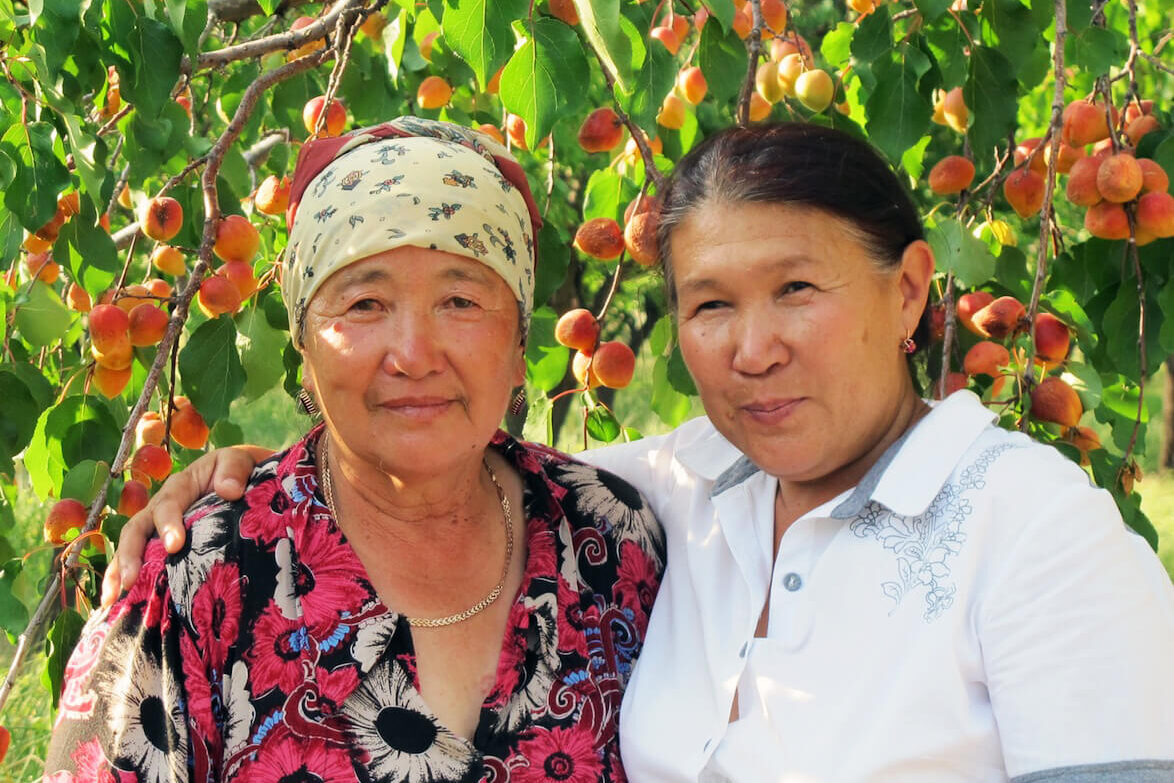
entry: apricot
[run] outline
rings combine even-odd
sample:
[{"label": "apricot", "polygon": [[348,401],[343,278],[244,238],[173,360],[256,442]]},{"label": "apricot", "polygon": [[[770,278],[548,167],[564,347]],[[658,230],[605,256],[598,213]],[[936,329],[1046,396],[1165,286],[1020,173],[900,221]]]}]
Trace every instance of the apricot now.
[{"label": "apricot", "polygon": [[173,238],[181,229],[183,222],[183,209],[179,202],[172,197],[162,196],[151,200],[146,206],[142,227],[142,231],[147,237],[160,242],[166,242]]},{"label": "apricot", "polygon": [[36,231],[35,234],[42,239],[50,241],[55,241],[59,234],[59,231],[66,221],[66,217],[59,207],[53,217]]},{"label": "apricot", "polygon": [[690,31],[690,26],[688,18],[681,14],[674,13],[670,4],[667,20],[668,26],[677,34],[679,41],[684,42]]},{"label": "apricot", "polygon": [[70,530],[79,529],[86,523],[87,509],[80,501],[70,498],[58,500],[52,507],[47,516],[44,527],[45,540],[55,546],[62,546],[65,542],[64,537]]},{"label": "apricot", "polygon": [[771,104],[756,91],[750,94],[749,107],[749,120],[752,122],[760,122],[768,118],[771,112]]},{"label": "apricot", "polygon": [[632,200],[625,209],[624,216],[624,224],[628,223],[632,218],[636,214],[659,211],[661,203],[659,199],[654,196],[645,195]]},{"label": "apricot", "polygon": [[578,142],[582,149],[588,153],[607,152],[619,145],[623,136],[623,126],[616,112],[609,107],[602,107],[591,112],[581,125],[578,131]]},{"label": "apricot", "polygon": [[670,27],[662,26],[658,26],[651,29],[649,34],[650,38],[657,41],[667,49],[670,54],[676,55],[679,50],[681,42],[680,38],[677,33]]},{"label": "apricot", "polygon": [[1011,359],[1009,351],[1001,344],[989,341],[980,341],[970,348],[963,360],[963,368],[967,375],[986,375],[993,378],[1001,377],[1001,368],[1010,364]]},{"label": "apricot", "polygon": [[[325,119],[323,129],[318,133],[318,137],[332,137],[340,135],[345,128],[347,116],[345,108],[339,100],[332,100],[329,107],[325,108]],[[316,130],[325,106],[325,96],[318,96],[309,100],[304,106],[302,118],[307,131],[313,135]]]},{"label": "apricot", "polygon": [[1142,137],[1149,133],[1160,129],[1160,125],[1157,119],[1151,115],[1144,115],[1130,122],[1125,129],[1125,134],[1128,138],[1131,144],[1136,147]]},{"label": "apricot", "polygon": [[982,335],[998,340],[1003,339],[1017,331],[1021,328],[1021,321],[1026,317],[1026,307],[1012,296],[1005,296],[995,299],[973,315],[973,323]]},{"label": "apricot", "polygon": [[658,124],[669,129],[680,129],[684,124],[686,113],[686,106],[684,101],[675,94],[671,92],[664,98],[661,109],[656,118]]},{"label": "apricot", "polygon": [[778,63],[769,60],[759,65],[756,74],[755,83],[757,92],[768,104],[773,104],[782,99],[784,92],[778,78]]},{"label": "apricot", "polygon": [[1034,341],[1036,358],[1049,365],[1057,364],[1064,361],[1068,354],[1071,337],[1069,327],[1060,319],[1050,313],[1043,312],[1037,315],[1035,323],[1035,336]]},{"label": "apricot", "polygon": [[154,304],[155,302],[149,290],[145,285],[139,284],[136,284],[122,288],[116,297],[113,304],[121,309],[128,314],[140,304],[149,303]]},{"label": "apricot", "polygon": [[97,364],[111,370],[126,370],[130,367],[133,360],[133,348],[130,342],[129,336],[124,336],[119,342],[103,350],[91,345],[91,354]]},{"label": "apricot", "polygon": [[592,371],[601,385],[615,389],[624,388],[630,383],[634,374],[635,364],[635,354],[627,344],[615,341],[601,343],[593,355]]},{"label": "apricot", "polygon": [[584,223],[578,228],[573,243],[574,247],[582,253],[591,257],[601,260],[612,260],[616,258],[624,251],[624,234],[615,220],[600,217],[589,220]]},{"label": "apricot", "polygon": [[112,369],[96,362],[93,372],[92,382],[99,392],[108,399],[113,399],[121,395],[132,377],[132,369],[129,365],[122,369]]},{"label": "apricot", "polygon": [[[161,299],[165,299],[170,297],[172,293],[172,287],[165,281],[158,278],[150,280],[146,283],[147,292],[153,297],[157,297]],[[158,302],[154,302],[158,307],[163,305]]]},{"label": "apricot", "polygon": [[785,56],[778,62],[777,75],[780,87],[785,95],[795,97],[795,83],[806,67],[801,54],[796,51]]},{"label": "apricot", "polygon": [[87,313],[91,311],[92,307],[92,301],[90,296],[86,290],[77,283],[72,282],[66,292],[66,298],[69,308],[80,313]]},{"label": "apricot", "polygon": [[197,296],[197,303],[202,312],[210,318],[214,318],[224,313],[235,313],[241,308],[240,292],[234,283],[218,273],[207,277],[202,281]]},{"label": "apricot", "polygon": [[247,300],[258,289],[258,281],[254,274],[253,268],[249,263],[238,261],[230,261],[221,266],[217,273],[232,282],[239,292],[241,301]]},{"label": "apricot", "polygon": [[169,320],[167,313],[151,303],[145,303],[136,306],[129,314],[129,335],[131,344],[135,346],[148,346],[157,344],[162,340]]},{"label": "apricot", "polygon": [[1021,218],[1027,218],[1039,212],[1042,207],[1044,198],[1045,184],[1043,177],[1037,172],[1027,168],[1020,168],[1015,170],[1004,180],[1003,187],[1004,195],[1007,201]]},{"label": "apricot", "polygon": [[1153,160],[1146,158],[1139,158],[1137,162],[1142,171],[1143,181],[1141,190],[1143,194],[1149,192],[1167,192],[1169,188],[1169,179],[1164,169]]},{"label": "apricot", "polygon": [[80,194],[76,191],[72,191],[59,197],[57,203],[58,211],[62,213],[67,220],[80,212]]},{"label": "apricot", "polygon": [[259,212],[268,215],[280,215],[284,214],[288,206],[290,196],[291,182],[288,176],[280,179],[275,175],[270,175],[259,186],[254,197],[254,205]]},{"label": "apricot", "polygon": [[988,292],[982,291],[977,291],[961,295],[958,299],[956,305],[956,315],[963,326],[969,331],[980,336],[985,336],[973,322],[974,315],[995,300],[994,296]]},{"label": "apricot", "polygon": [[1080,451],[1086,454],[1090,451],[1101,449],[1102,445],[1099,436],[1092,428],[1085,426],[1078,426],[1070,429],[1067,434],[1067,440],[1077,447]]},{"label": "apricot", "polygon": [[1075,162],[1068,176],[1066,187],[1066,194],[1069,201],[1074,205],[1088,207],[1100,202],[1102,198],[1096,183],[1101,160],[1096,158],[1086,157]]},{"label": "apricot", "polygon": [[929,330],[931,340],[937,342],[944,339],[945,331],[946,309],[944,303],[939,302],[931,307]]},{"label": "apricot", "polygon": [[968,188],[975,176],[975,166],[970,160],[962,156],[953,155],[942,159],[931,170],[929,174],[929,186],[934,193],[940,195],[947,195],[959,192]]},{"label": "apricot", "polygon": [[600,382],[594,371],[592,364],[592,354],[577,350],[573,357],[571,365],[572,373],[575,378],[581,387],[588,388],[595,388],[599,386]]},{"label": "apricot", "polygon": [[745,40],[749,35],[753,28],[753,17],[748,5],[743,5],[734,15],[732,26],[739,38]]},{"label": "apricot", "polygon": [[148,483],[143,479],[133,474],[140,474],[156,481],[164,481],[170,473],[172,468],[172,458],[165,449],[160,446],[152,444],[145,444],[137,450],[132,458],[129,469],[135,479]]},{"label": "apricot", "polygon": [[[1065,143],[1061,142],[1059,146],[1056,169],[1059,174],[1065,174],[1069,173],[1076,162],[1087,156],[1083,147],[1073,147]],[[1043,158],[1045,163],[1050,162],[1051,156],[1051,148],[1049,144],[1043,151]]]},{"label": "apricot", "polygon": [[1128,218],[1122,205],[1107,201],[1103,201],[1088,208],[1084,218],[1084,226],[1095,237],[1112,240],[1126,239],[1130,236]]},{"label": "apricot", "polygon": [[501,131],[496,126],[485,123],[477,126],[476,130],[481,133],[491,138],[498,143],[504,146],[506,143],[505,138]]},{"label": "apricot", "polygon": [[872,12],[878,7],[881,0],[847,0],[847,5],[862,16],[866,15]]},{"label": "apricot", "polygon": [[684,100],[693,105],[699,104],[707,94],[708,88],[708,83],[701,69],[696,66],[691,66],[680,71],[677,78],[677,88]]},{"label": "apricot", "polygon": [[426,34],[421,40],[418,45],[421,56],[428,62],[432,62],[432,52],[434,43],[440,34],[440,30],[435,30]]},{"label": "apricot", "polygon": [[1155,191],[1142,195],[1137,204],[1136,217],[1138,229],[1159,238],[1166,238],[1174,236],[1174,197],[1168,193]]},{"label": "apricot", "polygon": [[568,25],[574,27],[580,23],[580,18],[572,0],[549,0],[548,7],[551,14]]},{"label": "apricot", "polygon": [[118,205],[130,211],[133,207],[129,186],[125,185],[124,184],[118,195],[117,200]]},{"label": "apricot", "polygon": [[[969,378],[965,373],[957,372],[950,372],[946,374],[945,395],[947,397],[956,392],[967,387],[969,383]],[[940,399],[939,392],[940,386],[936,382],[934,385],[934,394],[935,398]]]},{"label": "apricot", "polygon": [[501,76],[504,69],[504,65],[498,69],[490,79],[485,89],[487,93],[496,95],[499,91],[500,81]]},{"label": "apricot", "polygon": [[51,240],[43,239],[35,234],[30,234],[22,241],[22,246],[29,254],[35,254],[46,253],[52,249],[53,243]]},{"label": "apricot", "polygon": [[240,215],[230,215],[220,220],[217,226],[213,251],[217,257],[226,262],[236,261],[249,262],[256,256],[260,246],[260,235],[248,219]]},{"label": "apricot", "polygon": [[359,29],[363,34],[369,38],[377,41],[381,39],[382,33],[387,24],[387,19],[381,12],[373,12],[360,24]]},{"label": "apricot", "polygon": [[150,494],[147,485],[140,481],[132,479],[125,482],[118,501],[117,512],[124,516],[130,517],[145,508],[149,500]]},{"label": "apricot", "polygon": [[653,266],[659,261],[659,252],[657,234],[659,223],[659,211],[649,211],[635,214],[627,221],[624,231],[624,243],[630,257],[638,263],[644,266]]},{"label": "apricot", "polygon": [[785,29],[788,17],[787,9],[782,0],[761,0],[760,5],[761,14],[766,28],[762,32],[763,39],[769,39],[773,33],[782,33]]},{"label": "apricot", "polygon": [[153,266],[161,272],[178,277],[186,274],[186,265],[183,253],[178,249],[170,245],[160,244],[153,250],[150,258]]},{"label": "apricot", "polygon": [[959,133],[965,133],[968,127],[969,111],[965,103],[962,87],[955,87],[950,90],[939,92],[935,101],[934,112],[932,118],[934,122],[947,126]]},{"label": "apricot", "polygon": [[162,445],[166,430],[166,426],[161,414],[155,411],[145,411],[136,426],[136,448],[146,444]]},{"label": "apricot", "polygon": [[573,349],[587,353],[593,352],[598,342],[600,331],[600,327],[596,318],[589,310],[582,308],[576,308],[565,313],[560,317],[555,327],[555,338],[560,344]]},{"label": "apricot", "polygon": [[[176,409],[172,416],[170,433],[173,440],[180,445],[189,449],[202,449],[206,445],[210,430],[204,419],[189,401],[184,398],[176,398]],[[182,399],[184,404],[179,404]]]},{"label": "apricot", "polygon": [[116,346],[122,341],[127,339],[129,327],[129,318],[126,312],[117,306],[109,304],[99,304],[91,309],[89,316],[89,326],[91,341],[95,348],[99,350],[107,350]]},{"label": "apricot", "polygon": [[38,279],[45,284],[50,285],[56,282],[60,274],[60,267],[52,258],[50,254],[46,253],[31,254],[27,255],[25,261],[30,279]]},{"label": "apricot", "polygon": [[1062,115],[1061,139],[1073,147],[1081,147],[1108,138],[1110,133],[1103,102],[1089,103],[1081,98],[1068,104]]},{"label": "apricot", "polygon": [[788,54],[795,53],[800,54],[805,67],[812,67],[814,63],[814,55],[808,42],[802,36],[793,32],[788,35],[774,38],[771,42],[771,59],[781,62]]},{"label": "apricot", "polygon": [[[325,36],[308,41],[299,47],[292,50],[287,54],[287,59],[292,60],[302,57],[325,48]],[[295,32],[309,26],[316,21],[313,17],[301,16],[294,20],[290,27],[290,31]]]},{"label": "apricot", "polygon": [[[1022,141],[1017,144],[1013,153],[1014,166],[1020,166],[1027,160],[1043,140],[1039,137],[1034,137]],[[1044,159],[1043,150],[1032,159],[1030,168],[1042,174],[1046,171],[1046,162]]]},{"label": "apricot", "polygon": [[813,69],[802,72],[795,80],[795,95],[803,105],[812,111],[817,113],[821,112],[831,104],[834,94],[834,83],[829,74],[821,69]]},{"label": "apricot", "polygon": [[708,8],[702,7],[693,15],[693,24],[695,29],[700,33],[703,29],[709,17]]},{"label": "apricot", "polygon": [[1102,160],[1097,173],[1097,189],[1105,200],[1117,203],[1123,203],[1132,199],[1140,192],[1143,182],[1143,175],[1140,167],[1135,158],[1127,154],[1117,154],[1108,156]]},{"label": "apricot", "polygon": [[[634,165],[642,159],[641,154],[634,138],[630,137],[624,147],[623,158],[629,165]],[[644,139],[653,155],[659,155],[663,153],[663,143],[658,136],[648,139],[645,135]]]},{"label": "apricot", "polygon": [[1069,428],[1077,426],[1083,410],[1078,394],[1069,384],[1057,377],[1047,377],[1031,391],[1031,416],[1037,420],[1059,424]]},{"label": "apricot", "polygon": [[526,126],[525,122],[520,116],[513,114],[508,114],[506,122],[506,132],[512,144],[522,150],[527,150],[529,149],[525,140]]},{"label": "apricot", "polygon": [[453,88],[446,80],[439,76],[430,75],[421,82],[417,91],[417,101],[422,109],[438,109],[446,105],[452,97]]}]

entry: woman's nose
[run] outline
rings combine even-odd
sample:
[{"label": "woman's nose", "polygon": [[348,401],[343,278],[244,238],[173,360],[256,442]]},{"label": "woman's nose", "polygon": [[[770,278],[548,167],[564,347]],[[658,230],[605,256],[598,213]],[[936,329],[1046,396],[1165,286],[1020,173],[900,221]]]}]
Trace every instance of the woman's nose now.
[{"label": "woman's nose", "polygon": [[767,373],[774,367],[784,365],[790,360],[790,349],[785,340],[777,319],[765,314],[747,313],[737,319],[733,329],[733,349],[732,366],[735,371],[748,375],[761,375]]},{"label": "woman's nose", "polygon": [[421,378],[444,369],[443,333],[434,319],[423,313],[400,313],[392,322],[390,341],[384,360],[385,369],[390,373],[414,378]]}]

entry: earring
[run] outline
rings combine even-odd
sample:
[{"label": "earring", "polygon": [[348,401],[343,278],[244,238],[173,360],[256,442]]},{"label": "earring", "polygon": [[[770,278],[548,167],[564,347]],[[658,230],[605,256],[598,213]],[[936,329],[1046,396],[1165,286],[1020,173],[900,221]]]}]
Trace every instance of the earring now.
[{"label": "earring", "polygon": [[912,354],[916,349],[916,344],[911,336],[906,336],[900,345],[901,348],[905,354]]},{"label": "earring", "polygon": [[320,418],[321,412],[313,396],[304,388],[298,392],[296,399],[300,408],[303,413],[311,418]]},{"label": "earring", "polygon": [[518,415],[524,408],[527,402],[525,388],[523,387],[517,392],[512,401],[509,409],[510,415]]}]

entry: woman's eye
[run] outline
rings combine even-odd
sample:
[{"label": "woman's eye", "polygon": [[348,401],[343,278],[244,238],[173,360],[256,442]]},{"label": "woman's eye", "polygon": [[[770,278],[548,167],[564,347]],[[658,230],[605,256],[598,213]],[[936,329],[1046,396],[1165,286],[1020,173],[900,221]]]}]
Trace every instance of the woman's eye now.
[{"label": "woman's eye", "polygon": [[710,300],[712,301],[701,302],[694,310],[699,313],[705,311],[716,310],[726,306],[725,302],[718,300]]},{"label": "woman's eye", "polygon": [[802,281],[795,281],[785,284],[780,291],[784,294],[792,293],[812,288],[812,284]]},{"label": "woman's eye", "polygon": [[380,306],[379,301],[373,298],[364,298],[356,301],[349,307],[352,310],[363,312],[369,312],[377,310]]},{"label": "woman's eye", "polygon": [[454,296],[448,299],[449,305],[456,309],[469,309],[475,307],[476,303],[472,300],[464,297]]}]

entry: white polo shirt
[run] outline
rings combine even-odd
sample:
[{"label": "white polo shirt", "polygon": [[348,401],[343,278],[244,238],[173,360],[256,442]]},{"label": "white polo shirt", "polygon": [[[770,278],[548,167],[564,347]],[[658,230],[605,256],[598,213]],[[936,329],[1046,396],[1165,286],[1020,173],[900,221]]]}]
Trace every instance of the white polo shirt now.
[{"label": "white polo shirt", "polygon": [[[620,474],[643,492],[667,530],[668,566],[648,627],[646,642],[622,703],[621,746],[627,774],[632,781],[936,781],[1174,781],[1174,587],[1145,541],[1124,526],[1109,493],[1091,486],[1084,472],[1053,449],[994,426],[993,415],[965,390],[938,404],[903,440],[893,445],[856,488],[798,519],[785,533],[772,569],[774,478],[757,469],[703,418],[663,436],[585,453],[579,457]],[[769,590],[771,607],[767,637],[755,639],[756,624]],[[741,718],[728,722],[736,689]]]}]

